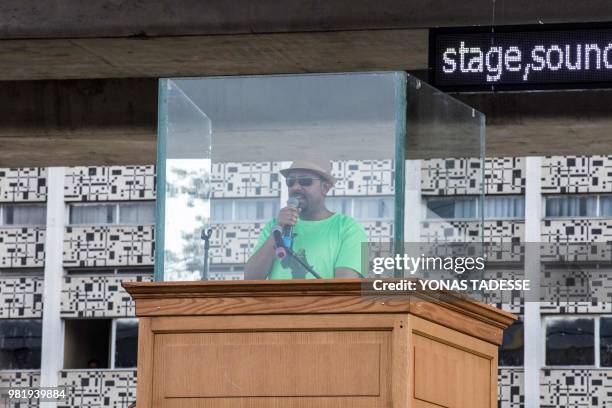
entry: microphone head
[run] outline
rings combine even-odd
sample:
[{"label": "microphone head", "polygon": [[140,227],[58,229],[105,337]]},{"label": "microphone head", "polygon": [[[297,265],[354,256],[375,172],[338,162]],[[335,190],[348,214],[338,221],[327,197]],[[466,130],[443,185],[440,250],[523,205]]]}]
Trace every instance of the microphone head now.
[{"label": "microphone head", "polygon": [[297,208],[299,207],[299,201],[297,198],[293,197],[289,197],[287,201],[287,205],[288,207]]}]

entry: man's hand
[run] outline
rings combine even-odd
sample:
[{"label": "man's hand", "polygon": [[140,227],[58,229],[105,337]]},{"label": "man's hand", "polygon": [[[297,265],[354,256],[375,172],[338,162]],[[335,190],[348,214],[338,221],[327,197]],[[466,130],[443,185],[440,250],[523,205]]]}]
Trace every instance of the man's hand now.
[{"label": "man's hand", "polygon": [[287,226],[291,226],[295,225],[299,216],[300,210],[299,208],[291,207],[288,206],[281,209],[276,217],[277,221],[277,225],[282,227]]},{"label": "man's hand", "polygon": [[[245,279],[266,279],[266,278],[271,270],[275,259],[274,242],[272,234],[270,235],[262,247],[250,258],[245,266]],[[296,224],[300,211],[298,208],[290,207],[284,207],[279,212],[276,218],[277,224],[282,227],[287,226],[292,226]]]}]

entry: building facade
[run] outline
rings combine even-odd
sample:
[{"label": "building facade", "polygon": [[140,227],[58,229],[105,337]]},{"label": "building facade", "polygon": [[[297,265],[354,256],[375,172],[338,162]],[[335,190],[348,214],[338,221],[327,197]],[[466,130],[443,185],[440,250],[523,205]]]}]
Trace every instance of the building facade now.
[{"label": "building facade", "polygon": [[[69,388],[69,398],[58,407],[126,407],[135,400],[137,323],[133,303],[121,287],[122,280],[152,281],[155,246],[155,166],[148,166],[0,169],[0,387],[18,387],[52,383]],[[483,170],[480,159],[435,159],[409,162],[407,166],[418,169],[416,183],[411,179],[410,198],[419,208],[419,223],[409,225],[421,242],[469,242],[484,239],[489,242],[520,244],[530,242],[612,244],[612,156],[487,157]],[[500,353],[499,384],[499,407],[509,408],[524,407],[524,395],[536,386],[542,407],[605,407],[612,399],[612,302],[602,302],[612,285],[612,265],[607,257],[583,262],[578,269],[564,268],[543,256],[537,261],[546,276],[567,283],[575,280],[604,295],[583,303],[562,295],[534,306],[515,300],[497,305],[518,314],[522,320],[507,331]],[[242,267],[251,253],[260,229],[282,206],[282,181],[278,176],[281,162],[213,163],[213,197],[210,210],[215,221],[211,245],[211,279],[242,279]],[[389,242],[394,234],[394,164],[392,160],[333,162],[333,173],[339,180],[327,202],[331,208],[359,219],[372,242]],[[507,274],[524,268],[510,261],[497,264],[497,272]],[[538,384],[526,380],[526,365],[537,363]],[[484,176],[485,201],[477,200]],[[44,355],[54,349],[62,358]],[[20,406],[38,406],[37,400]]]}]

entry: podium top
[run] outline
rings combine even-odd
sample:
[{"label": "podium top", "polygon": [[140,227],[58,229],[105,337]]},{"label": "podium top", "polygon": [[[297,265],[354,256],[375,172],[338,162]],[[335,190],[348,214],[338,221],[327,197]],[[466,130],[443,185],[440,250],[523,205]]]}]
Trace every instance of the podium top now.
[{"label": "podium top", "polygon": [[[387,314],[408,313],[439,323],[454,329],[474,334],[470,328],[477,321],[480,327],[489,327],[497,334],[517,319],[513,314],[473,300],[459,293],[447,291],[422,291],[418,290],[395,293],[372,290],[372,279],[335,279],[330,280],[225,281],[155,282],[122,282],[123,286],[136,302],[136,315],[140,317],[179,316],[311,314]],[[496,344],[501,342],[498,334],[493,337],[481,331],[479,337]]]}]

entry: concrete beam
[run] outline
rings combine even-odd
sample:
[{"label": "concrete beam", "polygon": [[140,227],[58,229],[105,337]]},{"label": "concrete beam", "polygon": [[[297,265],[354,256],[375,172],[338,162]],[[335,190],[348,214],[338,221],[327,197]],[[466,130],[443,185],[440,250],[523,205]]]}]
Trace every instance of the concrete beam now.
[{"label": "concrete beam", "polygon": [[155,139],[157,112],[157,79],[130,79],[126,80],[35,81],[0,82],[0,163],[0,167],[55,166],[86,164],[151,163],[155,161]]},{"label": "concrete beam", "polygon": [[101,80],[57,81],[14,81],[0,82],[0,129],[3,135],[8,135],[12,132],[20,133],[27,131],[41,135],[77,131],[81,132],[89,128],[107,129],[112,128],[145,128],[154,132],[157,115],[157,79],[107,79]]},{"label": "concrete beam", "polygon": [[605,0],[578,2],[571,0],[519,0],[507,1],[474,0],[467,2],[448,0],[330,0],[238,0],[230,2],[219,0],[148,1],[106,0],[87,2],[76,0],[5,0],[0,6],[0,80],[27,80],[189,76],[388,70],[417,70],[427,68],[427,28],[439,26],[460,26],[603,21],[612,17],[612,2]]},{"label": "concrete beam", "polygon": [[487,156],[499,156],[594,155],[612,154],[612,118],[609,113],[609,107],[612,102],[612,90],[608,89],[581,90],[534,92],[467,93],[452,95],[483,113],[487,116]]},{"label": "concrete beam", "polygon": [[[234,2],[211,0],[133,2],[128,0],[107,0],[85,3],[75,0],[6,0],[0,7],[0,81],[26,81],[0,84],[0,166],[154,163],[155,157],[155,131],[157,100],[155,79],[134,80],[129,78],[390,70],[425,70],[427,66],[427,27],[442,26],[608,21],[612,15],[612,2],[605,0],[578,2],[570,0],[524,0],[504,1],[476,0],[462,3],[451,0],[332,0],[324,2],[317,0],[238,0]],[[463,94],[458,97],[488,116],[487,155],[610,154],[612,121],[604,110],[612,103],[611,91],[587,91],[582,92]],[[438,153],[422,145],[412,147],[406,154],[415,160]],[[463,148],[461,138],[456,137],[448,142],[454,152],[453,143]],[[82,79],[78,81],[47,81],[50,79]],[[81,80],[96,78],[127,78],[108,80]]]},{"label": "concrete beam", "polygon": [[256,0],[235,0],[230,2],[222,0],[158,0],[154,1],[102,0],[87,2],[76,0],[4,0],[0,5],[0,39],[124,37],[144,37],[262,33],[287,33],[291,32],[413,28],[502,24],[532,24],[564,22],[583,22],[609,20],[612,15],[612,4],[607,0],[574,1],[570,0],[519,0],[507,1],[475,0],[460,2],[452,0]]},{"label": "concrete beam", "polygon": [[[157,104],[157,79],[113,79],[106,80],[0,82],[0,167],[131,164],[155,163]],[[606,111],[612,104],[612,90],[458,94],[452,95],[487,115],[487,156],[595,155],[612,154],[612,120]],[[443,145],[408,144],[407,157],[411,159],[446,156],[465,150],[466,142],[459,137],[448,138]],[[428,132],[424,126],[420,132]]]},{"label": "concrete beam", "polygon": [[427,65],[427,30],[372,30],[364,31],[279,34],[259,34],[141,38],[46,39],[34,40],[0,40],[0,80],[10,81],[19,80],[169,77],[194,76],[299,73],[320,72],[407,70],[425,69]]},{"label": "concrete beam", "polygon": [[567,0],[546,1],[522,0],[504,1],[476,0],[465,2],[450,0],[328,0],[287,0],[283,1],[263,0],[154,1],[104,0],[93,2],[73,0],[5,0],[0,6],[0,80],[29,80],[188,76],[425,69],[427,65],[427,28],[439,26],[460,26],[602,21],[612,16],[612,2],[605,0],[582,2]]}]

